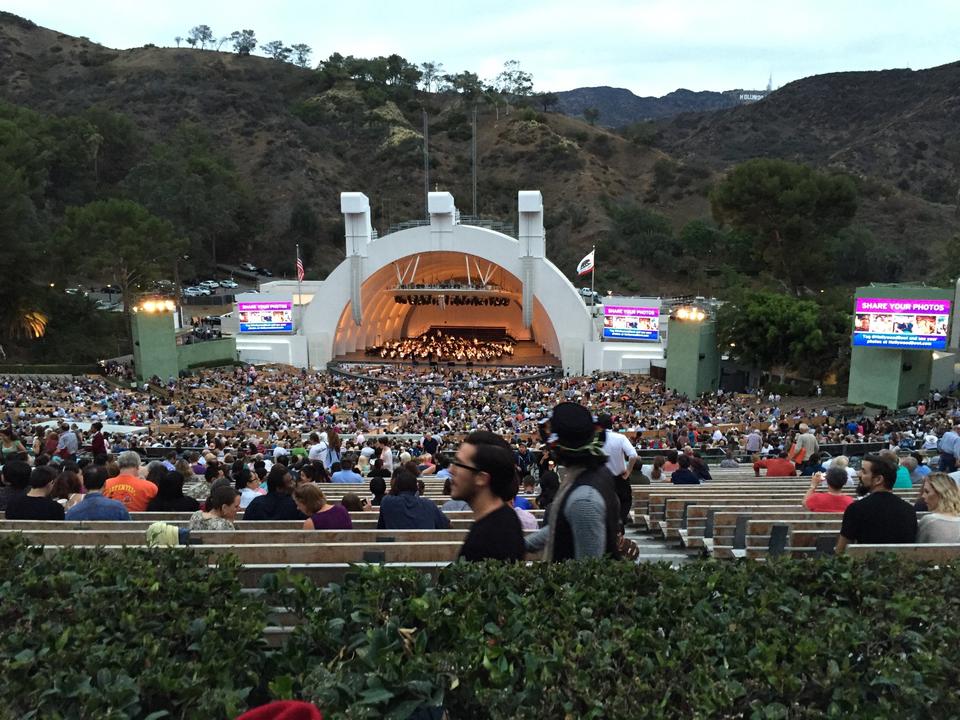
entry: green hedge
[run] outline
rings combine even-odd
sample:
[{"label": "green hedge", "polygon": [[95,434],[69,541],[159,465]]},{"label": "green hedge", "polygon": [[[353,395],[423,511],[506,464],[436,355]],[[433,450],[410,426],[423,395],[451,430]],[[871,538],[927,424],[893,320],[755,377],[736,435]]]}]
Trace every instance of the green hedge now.
[{"label": "green hedge", "polygon": [[247,706],[264,670],[263,632],[267,610],[261,601],[240,592],[236,562],[229,560],[210,570],[193,553],[166,550],[128,549],[120,551],[68,550],[46,555],[19,542],[2,539],[0,549],[0,718],[114,720],[129,718],[232,718]]},{"label": "green hedge", "polygon": [[[67,550],[47,557],[13,541],[0,541],[0,718],[163,718],[226,718],[269,698],[299,697],[318,703],[327,718],[406,718],[416,708],[445,707],[453,718],[859,718],[960,716],[957,686],[960,652],[960,566],[919,566],[889,558],[723,563],[704,561],[681,566],[584,563],[514,567],[494,564],[452,566],[435,582],[415,570],[370,567],[357,570],[343,584],[319,589],[297,577],[268,576],[260,599],[240,591],[232,561],[208,570],[193,551],[129,550],[111,553]],[[268,606],[291,607],[303,621],[282,649],[269,650],[261,639]]]},{"label": "green hedge", "polygon": [[960,567],[924,568],[880,556],[858,564],[845,559],[735,563],[699,562],[672,569],[663,565],[592,563],[524,567],[460,566],[450,568],[434,586],[413,571],[367,571],[332,592],[319,592],[301,585],[296,594],[307,619],[285,652],[290,692],[351,718],[405,717],[410,708],[443,701],[452,718],[687,718],[956,717],[960,712],[957,669],[960,665]]}]

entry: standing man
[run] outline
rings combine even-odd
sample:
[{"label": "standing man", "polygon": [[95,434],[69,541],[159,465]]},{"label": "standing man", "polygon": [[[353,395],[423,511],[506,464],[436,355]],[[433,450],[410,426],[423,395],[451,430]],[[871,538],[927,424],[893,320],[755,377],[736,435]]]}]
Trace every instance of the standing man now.
[{"label": "standing man", "polygon": [[529,552],[542,552],[545,561],[606,557],[621,558],[619,537],[619,503],[614,488],[614,480],[607,465],[591,414],[583,405],[565,401],[554,408],[550,421],[550,434],[547,438],[547,444],[560,469],[561,484],[548,511],[546,527],[524,539]]},{"label": "standing man", "polygon": [[629,517],[629,512],[632,505],[632,491],[629,479],[638,457],[637,451],[629,440],[624,435],[612,430],[612,417],[606,413],[598,415],[596,424],[602,435],[603,446],[602,451],[607,457],[606,467],[611,473],[614,479],[614,486],[620,505],[620,517],[621,523],[626,523]]},{"label": "standing man", "polygon": [[790,449],[787,459],[794,463],[798,467],[811,458],[819,451],[819,444],[813,432],[806,423],[801,423],[798,428],[798,432]]},{"label": "standing man", "polygon": [[753,428],[746,439],[745,450],[747,453],[752,455],[760,452],[763,445],[762,437],[759,429]]},{"label": "standing man", "polygon": [[385,435],[379,438],[380,454],[383,469],[391,473],[394,471],[394,463],[393,454],[390,445],[390,440]]},{"label": "standing man", "polygon": [[956,470],[956,458],[958,447],[960,447],[960,425],[955,425],[944,433],[940,440],[938,448],[940,453],[939,470],[948,474]]},{"label": "standing man", "polygon": [[466,501],[474,513],[475,518],[458,556],[470,561],[489,559],[508,561],[521,561],[525,554],[523,533],[518,515],[508,503],[516,493],[516,472],[513,455],[509,445],[500,437],[488,431],[474,431],[466,437],[451,464],[451,499]]},{"label": "standing man", "polygon": [[896,481],[897,468],[882,456],[870,454],[863,459],[859,476],[860,488],[869,492],[868,496],[850,505],[844,512],[840,535],[836,547],[836,554],[842,554],[850,543],[882,544],[915,542],[917,530],[916,512],[913,507],[891,491]]}]

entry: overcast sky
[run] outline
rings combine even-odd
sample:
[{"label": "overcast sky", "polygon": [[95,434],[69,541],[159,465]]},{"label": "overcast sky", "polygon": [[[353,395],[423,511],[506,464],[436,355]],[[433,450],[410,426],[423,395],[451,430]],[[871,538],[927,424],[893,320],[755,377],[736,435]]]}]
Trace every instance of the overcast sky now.
[{"label": "overcast sky", "polygon": [[771,72],[775,88],[801,77],[833,71],[930,67],[960,60],[960,0],[634,0],[511,0],[452,1],[447,3],[396,0],[336,2],[311,1],[191,0],[0,0],[0,8],[27,17],[40,25],[116,48],[174,44],[172,38],[203,22],[218,36],[243,28],[253,29],[261,43],[278,39],[288,44],[304,42],[314,49],[314,63],[334,52],[364,56],[398,53],[413,62],[438,61],[448,73],[467,69],[492,79],[507,59],[517,59],[532,75],[537,90],[560,90],[591,85],[625,87],[640,95],[661,95],[681,87],[696,90],[754,89],[764,87]]}]

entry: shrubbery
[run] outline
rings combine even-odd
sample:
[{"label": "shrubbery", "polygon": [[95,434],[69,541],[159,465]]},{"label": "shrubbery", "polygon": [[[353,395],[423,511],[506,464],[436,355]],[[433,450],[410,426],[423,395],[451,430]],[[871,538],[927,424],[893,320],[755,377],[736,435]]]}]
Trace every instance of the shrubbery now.
[{"label": "shrubbery", "polygon": [[[275,697],[301,697],[318,703],[328,718],[405,718],[416,708],[444,706],[454,718],[687,718],[953,717],[960,713],[956,669],[960,664],[960,573],[957,568],[918,566],[887,557],[738,563],[698,562],[680,566],[591,563],[513,567],[493,564],[452,566],[435,582],[415,570],[364,568],[331,588],[319,589],[297,577],[269,576],[264,604],[240,593],[229,562],[210,572],[191,567],[191,552],[131,551],[109,555],[68,551],[48,558],[7,543],[0,545],[0,615],[5,631],[0,640],[0,693],[11,716],[141,718],[164,708],[174,717],[221,718],[268,690]],[[290,607],[304,619],[284,647],[270,652],[258,640],[268,604]]]}]

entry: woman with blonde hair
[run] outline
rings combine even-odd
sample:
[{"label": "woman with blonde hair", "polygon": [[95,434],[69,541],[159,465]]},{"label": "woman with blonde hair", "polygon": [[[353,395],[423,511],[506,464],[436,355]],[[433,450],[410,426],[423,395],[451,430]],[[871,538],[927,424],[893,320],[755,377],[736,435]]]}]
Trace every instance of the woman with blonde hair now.
[{"label": "woman with blonde hair", "polygon": [[948,474],[938,472],[929,474],[923,484],[920,495],[930,512],[919,519],[918,526],[917,543],[960,543],[960,491],[952,478]]}]

